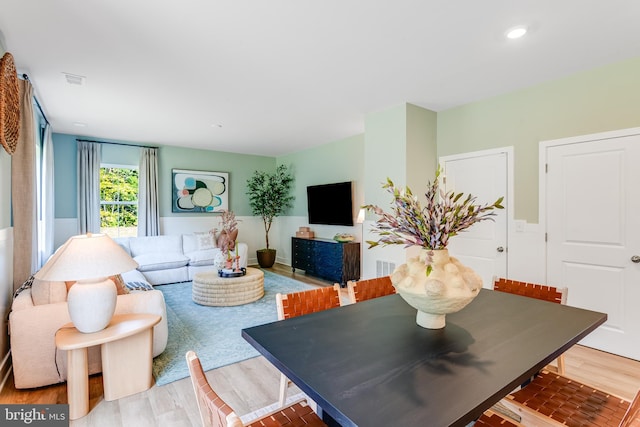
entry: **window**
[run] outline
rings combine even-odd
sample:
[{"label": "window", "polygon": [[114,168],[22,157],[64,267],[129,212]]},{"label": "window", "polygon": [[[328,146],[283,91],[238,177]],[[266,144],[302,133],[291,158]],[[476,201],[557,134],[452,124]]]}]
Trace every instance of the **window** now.
[{"label": "window", "polygon": [[113,238],[118,237],[133,237],[137,236],[138,194],[138,171],[137,167],[125,166],[102,165],[100,171],[100,206],[101,232],[106,234]]}]

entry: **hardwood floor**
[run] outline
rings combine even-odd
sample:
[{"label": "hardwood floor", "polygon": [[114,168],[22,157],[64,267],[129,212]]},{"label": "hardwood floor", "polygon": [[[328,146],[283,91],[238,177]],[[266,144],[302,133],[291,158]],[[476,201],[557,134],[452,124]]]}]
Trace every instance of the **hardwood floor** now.
[{"label": "hardwood floor", "polygon": [[[90,377],[90,400],[91,412],[86,416],[69,424],[74,427],[95,426],[115,427],[122,426],[200,426],[200,420],[190,380],[186,378],[160,387],[156,386],[145,392],[114,401],[105,401],[102,395],[102,379],[100,375]],[[207,372],[207,377],[221,397],[241,416],[277,402],[280,374],[263,356],[244,361]],[[576,345],[565,354],[566,375],[631,400],[640,387],[640,362]],[[15,390],[11,376],[0,394],[0,403],[27,403],[42,404],[67,403],[66,384],[57,385],[27,390]],[[275,265],[273,272],[311,284],[325,286],[331,283],[298,273],[292,273],[288,266]],[[288,394],[292,395],[300,391],[293,387]],[[343,300],[347,296],[343,288]]]}]

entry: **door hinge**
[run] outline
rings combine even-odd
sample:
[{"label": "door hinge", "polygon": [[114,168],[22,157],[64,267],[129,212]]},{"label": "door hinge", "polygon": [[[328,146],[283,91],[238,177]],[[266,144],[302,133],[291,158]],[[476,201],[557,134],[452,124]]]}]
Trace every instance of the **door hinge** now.
[{"label": "door hinge", "polygon": [[545,231],[545,242],[547,242],[548,236],[548,235]]},{"label": "door hinge", "polygon": [[549,170],[547,162],[545,165],[545,173],[548,173],[548,168]]}]

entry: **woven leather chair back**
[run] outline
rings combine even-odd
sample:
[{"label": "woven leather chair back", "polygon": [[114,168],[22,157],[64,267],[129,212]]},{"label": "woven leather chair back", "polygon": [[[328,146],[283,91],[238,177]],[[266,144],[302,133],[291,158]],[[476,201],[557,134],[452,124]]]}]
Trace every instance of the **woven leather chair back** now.
[{"label": "woven leather chair back", "polygon": [[285,407],[281,407],[258,418],[251,421],[245,426],[235,413],[213,390],[207,380],[199,359],[193,350],[186,353],[186,358],[200,413],[203,427],[294,427],[298,426],[313,427],[327,427],[304,399],[295,402]]},{"label": "woven leather chair back", "polygon": [[567,288],[559,288],[537,284],[536,284],[501,278],[494,280],[494,290],[520,295],[561,304],[566,304]]},{"label": "woven leather chair back", "polygon": [[348,281],[347,284],[349,296],[352,303],[359,302],[388,295],[395,294],[396,291],[392,284],[390,275],[376,278],[357,281]]},{"label": "woven leather chair back", "polygon": [[217,395],[208,382],[199,359],[193,351],[186,352],[186,358],[194,391],[196,396],[202,424],[205,427],[242,427],[242,423],[231,408]]},{"label": "woven leather chair back", "polygon": [[332,287],[323,287],[306,291],[287,294],[282,294],[278,293],[276,296],[276,301],[278,313],[278,320],[282,320],[303,315],[338,307],[341,305],[339,285],[336,284]]},{"label": "woven leather chair back", "polygon": [[524,427],[523,425],[509,418],[491,410],[487,410],[479,419],[474,422],[474,427]]}]

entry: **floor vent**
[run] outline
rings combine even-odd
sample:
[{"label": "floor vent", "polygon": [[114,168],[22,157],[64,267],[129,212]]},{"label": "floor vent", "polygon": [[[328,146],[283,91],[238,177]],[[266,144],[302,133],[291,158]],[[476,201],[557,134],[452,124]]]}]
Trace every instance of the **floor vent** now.
[{"label": "floor vent", "polygon": [[394,262],[378,260],[376,262],[376,277],[380,277],[387,276],[392,274],[396,267]]}]

